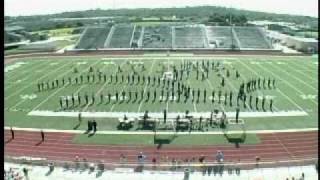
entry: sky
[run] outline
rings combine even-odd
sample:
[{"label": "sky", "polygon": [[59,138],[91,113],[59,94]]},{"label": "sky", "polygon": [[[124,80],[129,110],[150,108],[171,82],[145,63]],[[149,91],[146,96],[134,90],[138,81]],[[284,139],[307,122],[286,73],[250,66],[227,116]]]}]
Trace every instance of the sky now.
[{"label": "sky", "polygon": [[4,0],[4,14],[7,16],[30,15],[47,14],[57,13],[69,11],[73,11],[95,9],[99,8],[102,9],[136,8],[147,8],[170,7],[178,7],[191,6],[208,5],[229,7],[243,9],[284,14],[303,15],[315,17],[318,17],[318,0],[64,0],[66,1],[58,0]]}]

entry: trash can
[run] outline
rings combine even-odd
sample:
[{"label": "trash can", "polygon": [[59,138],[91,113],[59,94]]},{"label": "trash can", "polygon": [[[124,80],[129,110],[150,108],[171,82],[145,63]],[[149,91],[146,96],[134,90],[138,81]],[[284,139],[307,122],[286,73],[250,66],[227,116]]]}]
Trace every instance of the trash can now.
[{"label": "trash can", "polygon": [[184,180],[189,180],[190,172],[191,171],[187,168],[185,168],[184,171]]}]

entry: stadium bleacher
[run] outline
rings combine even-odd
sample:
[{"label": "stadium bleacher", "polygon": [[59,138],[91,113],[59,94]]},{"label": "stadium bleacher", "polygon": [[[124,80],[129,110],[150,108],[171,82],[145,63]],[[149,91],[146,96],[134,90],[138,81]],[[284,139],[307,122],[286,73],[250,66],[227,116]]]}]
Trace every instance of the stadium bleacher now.
[{"label": "stadium bleacher", "polygon": [[91,49],[104,48],[104,44],[107,37],[109,33],[110,29],[110,27],[88,27],[84,32],[77,45],[76,44],[76,49]]},{"label": "stadium bleacher", "polygon": [[233,39],[234,41],[232,42],[233,35],[231,31],[231,27],[229,26],[207,26],[206,29],[209,43],[211,47],[220,48],[231,48],[232,44],[234,44],[236,48],[238,46],[237,42]]},{"label": "stadium bleacher", "polygon": [[263,31],[257,27],[241,27],[237,26],[233,27],[227,26],[210,26],[192,25],[176,26],[162,25],[144,26],[123,24],[119,24],[112,27],[90,27],[85,30],[76,47],[76,49],[86,49],[109,48],[178,48],[205,48],[228,49],[232,48],[249,49],[274,49],[268,41]]},{"label": "stadium bleacher", "polygon": [[109,46],[106,48],[130,48],[131,44],[130,46],[131,39],[133,34],[134,26],[130,25],[116,25],[113,33],[111,38]]},{"label": "stadium bleacher", "polygon": [[139,47],[139,41],[142,31],[142,27],[140,26],[135,26],[134,30],[133,39],[132,37],[132,42],[129,44],[131,44],[131,48],[135,48]]},{"label": "stadium bleacher", "polygon": [[259,28],[255,27],[235,27],[234,30],[235,31],[240,42],[240,47],[243,48],[266,49],[271,49],[270,44],[267,42],[263,33]]},{"label": "stadium bleacher", "polygon": [[144,28],[143,45],[144,48],[171,48],[172,46],[172,33],[171,26],[150,26]]},{"label": "stadium bleacher", "polygon": [[204,38],[205,38],[202,28],[199,26],[183,26],[179,27],[175,27],[175,47],[180,48],[204,48],[206,47]]}]

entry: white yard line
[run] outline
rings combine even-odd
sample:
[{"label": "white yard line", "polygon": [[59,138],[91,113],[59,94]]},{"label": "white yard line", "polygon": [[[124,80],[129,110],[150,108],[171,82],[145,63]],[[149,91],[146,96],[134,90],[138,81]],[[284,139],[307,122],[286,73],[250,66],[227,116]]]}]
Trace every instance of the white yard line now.
[{"label": "white yard line", "polygon": [[[292,63],[298,66],[298,67],[306,70],[311,70],[309,69],[313,70],[317,70],[318,69],[318,65],[312,65],[308,62],[305,62],[305,60],[301,60],[303,64],[303,65],[296,63],[296,61],[291,61],[289,62],[294,62]],[[316,62],[318,62],[317,60]]]},{"label": "white yard line", "polygon": [[[112,112],[116,104],[115,102],[111,107],[109,111]],[[127,86],[128,85],[124,85],[119,92],[119,93],[123,91]]]},{"label": "white yard line", "polygon": [[[307,73],[306,71],[302,71],[292,68],[289,66],[287,67],[289,67],[296,72],[305,77],[310,81],[314,81],[312,82],[317,83],[318,79],[317,79],[312,76],[307,76],[306,72]],[[316,75],[315,76],[316,78]]]},{"label": "white yard line", "polygon": [[[298,105],[298,104],[285,94],[278,88],[277,89],[278,93],[279,92],[285,97],[292,103],[301,110],[303,111],[303,108]],[[242,64],[249,70],[258,76],[260,75],[254,70],[250,68],[244,63]]]},{"label": "white yard line", "polygon": [[[294,64],[295,67],[293,68],[290,66],[286,66],[289,67],[293,70],[301,74],[310,80],[318,82],[316,81],[318,81],[316,73],[318,73],[314,70],[306,69],[301,68],[304,66],[300,65],[300,66],[298,65],[297,67],[295,63],[291,63]],[[306,71],[314,72],[315,73],[315,77],[311,76],[307,76]],[[302,69],[299,69],[300,68]]]},{"label": "white yard line", "polygon": [[[149,76],[152,72],[153,67],[155,62],[155,60],[153,60],[150,70],[148,73]],[[143,91],[143,95],[144,95],[148,86],[148,85],[145,81],[146,84]],[[143,103],[143,101],[140,102],[142,103],[140,103],[138,108],[138,112],[140,112],[141,107]]]},{"label": "white yard line", "polygon": [[[166,110],[168,114],[169,111],[169,101],[167,101],[166,104]],[[168,64],[167,73],[169,70],[169,58],[167,58],[167,66]],[[168,98],[167,96],[166,98]]]},{"label": "white yard line", "polygon": [[[40,66],[34,66],[31,68],[27,70],[24,70],[26,71],[21,73],[24,74],[29,72],[29,75],[25,76],[22,77],[23,82],[24,81],[27,80],[30,76],[34,76],[35,74],[33,72],[34,67],[36,69],[40,68],[44,65],[47,65],[45,64],[41,64],[40,62]],[[5,85],[5,90],[8,90],[9,88],[16,87],[14,86],[18,84],[19,85],[22,83],[9,82],[11,81],[15,81],[15,80],[18,76],[22,76],[21,75],[20,73],[16,73],[17,75],[17,77],[13,78],[5,78],[5,82],[8,82],[8,80],[10,85]],[[26,85],[35,84],[37,84],[33,82],[31,83],[25,83]],[[41,72],[44,71],[46,71],[46,69],[42,69]]]},{"label": "white yard line", "polygon": [[[231,85],[233,89],[237,90],[232,83],[231,83],[227,80],[225,81],[229,84],[230,84],[230,87]],[[250,111],[253,111],[247,103],[246,101],[245,103],[247,107]],[[224,73],[221,73],[222,76],[225,77]],[[245,79],[241,76],[240,76],[243,80],[247,80]],[[221,72],[221,71],[220,70],[220,72]]]},{"label": "white yard line", "polygon": [[[76,89],[78,90],[73,93],[73,94],[77,94],[78,93],[85,87],[91,84],[84,84],[79,87],[81,88]],[[97,64],[100,60],[96,60],[98,61],[93,64],[93,65]],[[92,65],[91,64],[91,66],[92,66]]]},{"label": "white yard line", "polygon": [[[48,76],[53,73],[54,73],[63,68],[67,66],[68,65],[72,64],[72,62],[68,63],[67,63],[59,68],[55,69],[56,70],[51,71],[44,76],[41,77],[33,81],[38,81]],[[5,96],[5,100],[6,100],[15,95],[18,93],[19,93],[26,89],[32,85],[34,84],[30,84],[26,86],[25,86],[12,94],[6,97]]]},{"label": "white yard line", "polygon": [[22,99],[24,100],[20,101],[14,105],[10,107],[9,108],[9,109],[13,109],[17,107],[19,105],[26,101],[26,99]]},{"label": "white yard line", "polygon": [[[214,89],[211,83],[207,78],[206,80],[209,85],[212,91]],[[224,111],[225,111],[224,106],[220,104],[221,109]],[[202,68],[201,67],[202,72],[204,72]],[[214,97],[213,96],[213,98],[214,98]]]},{"label": "white yard line", "polygon": [[[292,85],[292,84],[287,81],[283,79],[282,78],[271,71],[270,71],[259,64],[257,65],[259,66],[266,71],[267,71],[273,75],[273,76],[277,77],[277,78],[291,87],[296,91],[300,93],[300,95],[301,95],[305,94],[299,90]],[[310,101],[317,105],[318,103],[314,100],[310,99]]]},{"label": "white yard line", "polygon": [[[9,72],[7,73],[4,74],[7,76],[9,77],[5,77],[5,80],[8,81],[12,81],[18,77],[19,76],[24,75],[24,74],[29,72],[29,76],[33,75],[35,74],[32,73],[34,69],[37,69],[43,66],[47,65],[48,64],[37,63],[37,65],[34,65],[30,68],[25,69],[27,70],[21,71],[19,72],[21,73],[16,73],[16,71],[12,70],[13,71],[9,71],[11,72],[9,75]],[[13,74],[15,76],[11,76],[12,72]],[[26,77],[22,77],[24,78],[28,77],[28,76],[24,76]],[[8,86],[4,87],[7,88],[8,88]]]},{"label": "white yard line", "polygon": [[[42,105],[42,104],[46,102],[53,96],[62,90],[67,86],[68,86],[66,83],[65,85],[57,90],[53,93],[52,93],[44,100],[32,109],[32,111],[36,109]],[[74,70],[72,69],[68,70],[70,71],[65,72],[65,73],[60,75],[59,77],[72,71]],[[100,60],[97,60],[93,65],[97,64]],[[84,69],[84,70],[79,73],[81,73],[87,70],[88,69]],[[77,89],[79,90],[82,88]]]},{"label": "white yard line", "polygon": [[313,90],[317,93],[317,89],[310,85],[304,82],[304,81],[297,77],[293,74],[291,74],[278,67],[271,64],[269,65],[275,67],[283,72],[284,72],[288,75],[290,76],[288,77],[292,77],[297,80],[303,84],[307,86]]},{"label": "white yard line", "polygon": [[196,107],[195,103],[193,103],[194,111],[197,112],[198,112]]},{"label": "white yard line", "polygon": [[[195,102],[193,102],[194,111],[197,112],[197,110]],[[187,82],[189,86],[190,84],[190,82],[188,78]],[[185,61],[182,57],[181,59],[183,63]],[[194,98],[193,96],[192,98]]]},{"label": "white yard line", "polygon": [[[100,89],[96,92],[95,96],[97,96],[103,89],[108,83],[108,81],[106,81]],[[86,111],[89,106],[89,104],[88,104],[80,111]],[[123,60],[123,61],[120,66],[122,67],[128,60]],[[116,68],[113,70],[118,70]],[[109,81],[110,76],[108,79]]]},{"label": "white yard line", "polygon": [[[305,128],[303,129],[291,129],[271,130],[246,130],[246,134],[256,134],[275,133],[296,132],[303,132],[318,131],[318,128]],[[96,134],[140,134],[144,135],[153,134],[155,133],[152,131],[123,131],[117,130],[119,131],[97,131]],[[199,132],[195,131],[189,132],[171,132],[173,131],[165,132],[157,131],[157,134],[176,134],[180,135],[189,134],[225,134],[225,132],[219,131]],[[79,134],[83,134],[84,130],[67,130],[47,129],[41,129],[45,132],[49,132],[47,133],[54,132],[68,133]],[[15,131],[16,130],[35,132],[40,132],[40,129],[34,128],[26,128],[12,127]],[[236,134],[243,133],[243,131],[228,131],[228,134]],[[11,127],[6,126],[3,128],[6,130],[10,130]]]}]

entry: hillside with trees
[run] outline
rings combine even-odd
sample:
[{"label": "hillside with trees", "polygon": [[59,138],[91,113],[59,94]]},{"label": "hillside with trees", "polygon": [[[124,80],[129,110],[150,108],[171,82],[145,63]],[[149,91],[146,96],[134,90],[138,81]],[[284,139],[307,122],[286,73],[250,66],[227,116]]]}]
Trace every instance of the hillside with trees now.
[{"label": "hillside with trees", "polygon": [[[303,24],[309,26],[311,30],[318,31],[318,18],[303,16],[270,13],[260,12],[213,6],[199,6],[195,7],[175,8],[162,8],[148,9],[144,8],[132,9],[115,9],[105,10],[99,9],[83,11],[66,12],[57,14],[44,15],[26,16],[11,17],[5,16],[5,22],[7,26],[11,24],[23,26],[29,31],[44,30],[56,28],[64,28],[77,27],[97,23],[106,23],[111,21],[108,19],[82,19],[80,18],[101,17],[110,17],[114,23],[123,22],[131,22],[136,19],[140,19],[148,17],[159,17],[161,20],[164,17],[170,17],[175,16],[180,21],[209,24],[213,23],[217,23],[220,25],[225,25],[229,24],[229,17],[232,16],[232,23],[239,25],[244,25],[247,21],[262,20],[277,21],[290,22],[298,24]],[[71,21],[54,21],[58,18],[78,18]]]}]

